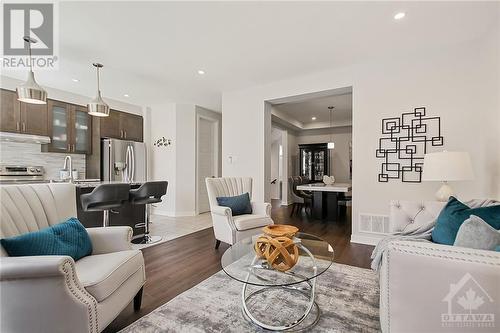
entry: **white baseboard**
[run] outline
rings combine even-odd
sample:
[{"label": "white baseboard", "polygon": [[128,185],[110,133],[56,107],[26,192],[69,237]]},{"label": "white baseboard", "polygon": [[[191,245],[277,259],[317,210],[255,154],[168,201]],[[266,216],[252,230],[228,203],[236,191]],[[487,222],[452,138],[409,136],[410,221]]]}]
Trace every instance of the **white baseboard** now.
[{"label": "white baseboard", "polygon": [[350,241],[353,243],[369,245],[373,245],[373,246],[377,245],[380,240],[386,236],[387,235],[381,234],[367,234],[365,233],[361,234],[357,233],[359,234],[352,234],[351,237]]}]

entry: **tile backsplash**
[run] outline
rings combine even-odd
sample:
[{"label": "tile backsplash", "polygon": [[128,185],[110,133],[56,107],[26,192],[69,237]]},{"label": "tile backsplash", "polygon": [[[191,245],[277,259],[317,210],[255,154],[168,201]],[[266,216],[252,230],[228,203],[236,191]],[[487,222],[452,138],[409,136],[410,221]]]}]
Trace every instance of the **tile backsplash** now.
[{"label": "tile backsplash", "polygon": [[[0,163],[5,164],[43,166],[45,169],[45,175],[46,179],[59,179],[59,172],[63,167],[64,159],[67,154],[61,153],[51,153],[41,152],[41,145],[34,143],[1,142],[0,142]],[[78,170],[78,178],[85,178],[85,154],[69,154],[72,158],[73,169]]]}]

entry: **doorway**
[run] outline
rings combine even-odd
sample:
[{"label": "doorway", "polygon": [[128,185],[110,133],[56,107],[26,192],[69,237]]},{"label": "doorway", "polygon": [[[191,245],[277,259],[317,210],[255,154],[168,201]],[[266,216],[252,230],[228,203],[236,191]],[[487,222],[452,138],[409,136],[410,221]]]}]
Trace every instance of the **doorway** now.
[{"label": "doorway", "polygon": [[209,201],[205,181],[206,178],[211,177],[217,177],[219,173],[218,164],[219,130],[219,120],[198,114],[197,113],[196,126],[197,130],[196,155],[196,213],[199,214],[210,211]]},{"label": "doorway", "polygon": [[[289,185],[287,191],[278,195],[276,186],[270,185],[270,197],[276,205],[280,201],[282,206],[285,201],[295,209],[290,209],[290,221],[297,219],[309,222],[329,223],[351,234],[352,179],[352,87],[341,88],[265,101],[267,114],[265,118],[270,130],[267,135],[267,152],[270,162],[270,167],[266,173],[271,182],[278,178]],[[282,152],[282,162],[277,157],[279,147]],[[285,138],[286,144],[278,145]],[[313,182],[314,186],[305,186]],[[282,207],[283,212],[288,211]]]}]

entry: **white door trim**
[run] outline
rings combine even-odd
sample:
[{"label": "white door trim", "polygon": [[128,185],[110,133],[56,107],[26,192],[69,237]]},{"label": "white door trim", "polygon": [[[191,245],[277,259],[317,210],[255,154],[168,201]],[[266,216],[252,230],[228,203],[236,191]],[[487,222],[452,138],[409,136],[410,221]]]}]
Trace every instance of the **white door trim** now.
[{"label": "white door trim", "polygon": [[196,136],[195,140],[196,144],[195,165],[195,197],[196,215],[199,215],[199,189],[199,169],[198,165],[199,157],[199,146],[198,142],[199,138],[199,127],[200,119],[208,120],[208,121],[212,122],[214,130],[214,156],[215,154],[214,162],[214,166],[215,174],[218,175],[219,173],[219,144],[220,140],[219,135],[219,119],[197,113],[196,116]]}]

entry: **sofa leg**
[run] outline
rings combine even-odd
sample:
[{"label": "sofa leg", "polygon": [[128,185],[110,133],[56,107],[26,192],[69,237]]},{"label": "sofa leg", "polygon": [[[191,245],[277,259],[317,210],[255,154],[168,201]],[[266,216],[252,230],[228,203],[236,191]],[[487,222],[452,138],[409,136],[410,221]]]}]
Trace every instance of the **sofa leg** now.
[{"label": "sofa leg", "polygon": [[142,301],[143,287],[141,287],[141,288],[138,292],[134,298],[134,302],[133,300],[134,306],[134,311],[139,311],[141,307]]},{"label": "sofa leg", "polygon": [[220,240],[216,240],[215,249],[218,249],[220,245],[221,241]]}]

